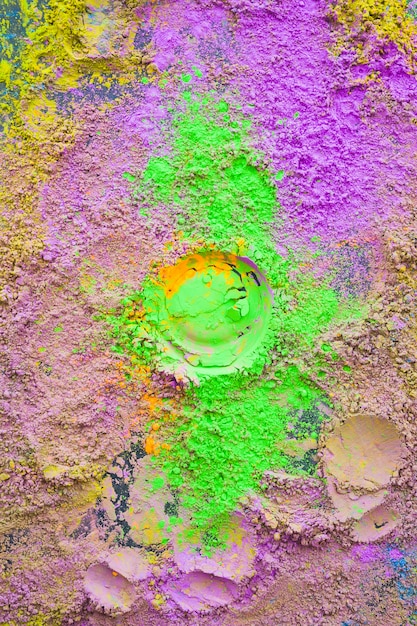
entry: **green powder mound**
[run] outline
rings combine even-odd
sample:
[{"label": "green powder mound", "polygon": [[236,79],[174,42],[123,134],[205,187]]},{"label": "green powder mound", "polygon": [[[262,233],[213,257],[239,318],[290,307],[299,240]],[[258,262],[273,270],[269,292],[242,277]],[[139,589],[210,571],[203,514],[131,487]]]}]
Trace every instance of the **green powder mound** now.
[{"label": "green powder mound", "polygon": [[271,313],[271,294],[256,266],[234,255],[212,251],[188,256],[175,265],[164,269],[158,281],[146,284],[142,296],[144,315],[143,321],[132,328],[134,335],[145,342],[151,341],[159,355],[160,367],[166,371],[172,371],[178,377],[188,375],[192,380],[200,376],[222,374],[244,368],[252,363],[252,354],[262,341],[267,331]]},{"label": "green powder mound", "polygon": [[[267,328],[261,330],[265,334],[250,359],[235,365],[238,368],[260,374],[266,363],[270,362],[270,350],[289,359],[298,358],[314,346],[317,337],[333,322],[342,320],[353,313],[352,308],[342,307],[334,290],[326,286],[318,285],[314,278],[300,271],[295,263],[283,259],[278,255],[270,258],[270,269],[275,278],[274,298],[271,313],[267,312]],[[171,319],[165,308],[165,287],[153,277],[149,277],[144,281],[143,289],[123,301],[124,308],[121,314],[108,316],[107,321],[113,326],[113,334],[116,340],[114,350],[122,354],[128,354],[135,359],[164,371],[175,371],[179,363],[186,363],[184,353],[172,346],[167,347],[177,331],[178,319]],[[209,369],[195,367],[195,374],[192,379],[204,379],[204,375],[211,375]],[[196,329],[201,321],[201,316],[195,321]],[[192,326],[192,315],[187,323]],[[185,327],[181,329],[181,335],[186,332]],[[207,340],[207,349],[212,343]],[[190,314],[188,310],[180,314]]]},{"label": "green powder mound", "polygon": [[232,121],[230,115],[224,112],[229,106],[223,102],[217,104],[210,98],[199,98],[195,95],[195,101],[188,104],[185,112],[179,113],[174,119],[173,126],[174,136],[169,157],[155,157],[150,159],[138,187],[134,187],[136,198],[148,206],[161,206],[173,212],[178,218],[178,226],[190,240],[205,239],[216,243],[219,248],[228,248],[234,240],[242,237],[251,244],[252,249],[256,250],[253,260],[257,261],[263,256],[267,258],[271,248],[268,226],[276,217],[278,206],[275,187],[270,173],[255,164],[262,162],[262,156],[250,148],[250,138],[248,134],[249,122],[235,110],[234,117],[239,121]]}]

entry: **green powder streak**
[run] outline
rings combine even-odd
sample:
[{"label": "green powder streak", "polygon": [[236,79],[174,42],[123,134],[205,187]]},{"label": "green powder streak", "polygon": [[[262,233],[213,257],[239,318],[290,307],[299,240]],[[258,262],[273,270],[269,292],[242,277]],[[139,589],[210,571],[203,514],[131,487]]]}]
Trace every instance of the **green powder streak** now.
[{"label": "green powder streak", "polygon": [[210,537],[217,537],[228,514],[235,510],[240,498],[257,489],[265,471],[274,467],[290,470],[290,460],[280,448],[280,443],[285,442],[288,434],[287,425],[294,411],[307,408],[319,397],[320,393],[304,380],[294,367],[286,380],[280,379],[271,390],[271,382],[241,375],[229,376],[208,379],[198,388],[193,387],[187,393],[184,409],[185,420],[180,424],[174,424],[166,439],[172,446],[172,450],[157,459],[157,464],[162,466],[172,487],[181,489],[183,506],[192,511],[192,527],[204,532],[210,531]]},{"label": "green powder streak", "polygon": [[[218,249],[230,251],[237,238],[244,237],[250,245],[251,257],[258,263],[274,290],[273,312],[265,340],[253,356],[252,365],[243,372],[203,379],[200,386],[188,386],[181,418],[162,426],[163,439],[172,446],[154,458],[155,464],[165,473],[172,488],[179,490],[182,504],[191,514],[191,530],[198,529],[205,545],[215,545],[221,535],[221,527],[243,496],[258,488],[265,470],[278,468],[294,472],[295,463],[284,452],[289,422],[294,420],[294,411],[311,407],[322,395],[307,375],[303,355],[311,354],[321,333],[332,323],[352,316],[352,308],[342,307],[334,290],[317,280],[292,258],[284,259],[276,253],[267,225],[277,219],[278,206],[272,173],[255,165],[262,161],[261,156],[250,149],[248,130],[250,124],[236,113],[229,115],[227,103],[221,102],[216,107],[209,98],[189,103],[186,110],[175,117],[171,157],[152,157],[138,185],[134,186],[136,198],[141,199],[158,214],[160,208],[176,212],[179,225],[183,224],[191,245],[201,239],[214,243]],[[134,361],[159,367],[163,361],[158,343],[157,318],[147,317],[139,321],[131,312],[151,309],[158,288],[149,276],[141,290],[123,302],[125,308],[121,315],[110,317],[116,339],[115,351],[130,354]],[[266,381],[259,378],[266,366],[285,358],[286,367],[278,365],[274,380]]]}]

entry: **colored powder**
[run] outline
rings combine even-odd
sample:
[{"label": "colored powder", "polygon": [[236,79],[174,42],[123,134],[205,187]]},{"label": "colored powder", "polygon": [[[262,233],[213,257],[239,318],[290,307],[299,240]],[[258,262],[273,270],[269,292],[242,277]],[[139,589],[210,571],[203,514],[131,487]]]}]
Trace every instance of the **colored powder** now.
[{"label": "colored powder", "polygon": [[[315,273],[314,259],[302,248],[317,233],[334,247],[345,237],[363,238],[368,227],[378,231],[387,206],[396,218],[390,236],[395,241],[401,222],[402,201],[414,198],[415,119],[409,120],[399,100],[389,101],[385,121],[368,113],[362,89],[352,88],[342,49],[351,46],[363,61],[375,47],[396,48],[410,61],[414,50],[413,1],[334,0],[341,58],[328,56],[329,23],[325,19],[326,3],[280,3],[279,11],[268,3],[152,3],[152,30],[145,53],[132,45],[146,30],[147,2],[111,3],[105,0],[3,0],[4,7],[18,17],[17,35],[8,36],[9,16],[0,21],[0,94],[6,141],[3,164],[0,277],[7,289],[0,293],[8,331],[3,405],[11,431],[5,439],[2,506],[16,508],[24,526],[1,538],[6,556],[1,620],[9,626],[108,620],[86,606],[79,579],[97,556],[97,533],[87,514],[69,540],[73,523],[57,504],[70,498],[71,513],[81,513],[99,496],[99,487],[74,499],[66,485],[70,478],[82,483],[94,458],[98,476],[109,458],[123,446],[121,433],[130,405],[147,405],[134,424],[143,425],[143,414],[159,416],[152,424],[154,445],[146,449],[158,473],[150,485],[156,494],[173,489],[169,526],[180,526],[176,500],[190,519],[185,538],[196,529],[207,547],[223,541],[230,514],[246,494],[264,490],[263,474],[268,468],[303,474],[288,452],[290,441],[317,436],[320,420],[313,424],[299,415],[312,415],[323,394],[314,383],[322,375],[326,356],[338,359],[331,335],[320,337],[330,325],[361,313],[352,303],[342,304],[343,284],[336,292]],[[160,324],[149,309],[166,285],[166,274],[191,255],[205,255],[214,250],[255,262],[275,293],[270,315],[263,316],[262,336],[239,371],[176,388],[154,369],[169,370]],[[275,624],[333,620],[352,626],[363,621],[394,623],[401,610],[390,595],[388,616],[382,590],[377,603],[365,595],[378,569],[373,564],[359,585],[356,571],[344,569],[346,527],[338,548],[339,525],[334,526],[325,550],[311,549],[259,533],[256,583],[245,579],[239,592],[245,603],[255,588],[254,604],[237,619]],[[82,330],[92,311],[105,311],[113,302],[84,265],[68,265],[42,248],[54,236],[68,257],[105,252],[127,281],[116,297],[130,289],[129,262],[143,272],[148,265],[145,243],[149,243],[158,266],[146,279],[140,291],[123,301],[123,314],[111,316],[119,352],[129,356],[148,387],[146,397],[129,390],[131,404],[125,405],[126,384],[104,379],[113,366],[104,343]],[[389,357],[372,346],[372,365],[366,369],[366,341],[349,341],[352,359],[331,390],[346,412],[364,400],[369,412],[383,410],[404,421],[390,400],[413,416],[390,369]],[[370,331],[407,350],[403,328],[408,312],[403,302],[393,311],[388,297]],[[145,86],[158,75],[158,61],[170,48],[163,81],[168,99],[179,89],[189,89],[166,115],[173,128],[157,118],[160,110]],[[407,75],[402,56],[387,60],[382,54],[377,58],[383,81],[412,102],[414,76]],[[415,600],[410,555],[393,549],[389,555],[400,599],[409,609]],[[128,623],[185,621],[184,614],[154,613],[166,599],[157,592],[148,615],[142,596]],[[140,147],[148,123],[165,146],[152,154],[145,170],[124,161]],[[153,381],[168,383],[176,401],[185,400],[182,410],[164,417],[152,390]],[[159,548],[146,553],[155,559],[155,589],[163,591],[163,583],[173,572]],[[299,251],[284,258],[275,253],[282,234],[291,232]],[[117,476],[120,491],[113,505],[121,511],[129,495],[122,461]],[[229,102],[191,93],[200,76]],[[173,253],[161,258],[159,242],[167,242],[174,217],[178,221]],[[181,334],[187,321],[177,302],[167,321]],[[93,580],[103,595],[113,588],[116,571]],[[245,299],[240,297],[227,309],[237,321],[245,319]],[[64,349],[74,343],[78,326],[85,345],[75,360]],[[20,474],[27,438],[37,462]],[[164,536],[164,521],[152,513],[149,534]],[[44,460],[43,440],[68,466]],[[236,613],[194,619],[235,623]],[[406,260],[402,280],[414,287],[412,263]],[[100,411],[113,402],[120,404],[103,424]],[[37,334],[45,319],[55,346]],[[253,121],[243,117],[233,97],[254,112]],[[273,587],[275,551],[280,555],[278,587]],[[206,321],[195,315],[196,338],[207,329]],[[343,256],[341,282],[359,296],[358,285],[347,283]],[[109,104],[115,86],[123,86],[120,101]],[[128,183],[143,208],[125,198]],[[314,522],[296,542],[309,544]],[[76,373],[80,380],[73,394],[67,373]],[[215,333],[202,344],[216,350],[219,340]],[[351,612],[352,596],[361,618],[347,619]],[[413,539],[408,521],[400,540]],[[115,109],[104,122],[95,111]],[[392,314],[393,334],[383,325]],[[192,298],[191,287],[175,294]],[[403,476],[404,504],[410,492]],[[282,214],[276,197],[277,188],[286,214]],[[232,290],[243,288],[234,274]],[[114,134],[114,153],[105,142]],[[380,295],[369,267],[370,285]],[[286,591],[285,569],[293,578]],[[346,336],[336,343],[344,354]],[[264,577],[270,601],[259,584]],[[269,613],[269,602],[283,607]],[[377,380],[381,371],[389,391]],[[126,262],[125,248],[136,258]],[[416,389],[407,380],[411,399]],[[58,173],[68,167],[69,179]],[[320,597],[321,582],[328,593]]]},{"label": "colored powder", "polygon": [[[7,257],[1,256],[1,278],[17,278],[16,299],[7,285],[4,310],[11,335],[4,407],[12,424],[17,414],[23,430],[7,435],[2,504],[14,505],[33,533],[26,560],[11,546],[13,564],[6,563],[5,624],[39,624],[108,619],[89,612],[78,581],[97,554],[97,535],[89,512],[69,540],[68,511],[52,534],[50,551],[46,518],[36,523],[36,507],[53,512],[68,495],[67,480],[83,481],[95,458],[97,475],[123,444],[123,436],[152,416],[146,445],[148,469],[143,471],[160,506],[171,505],[167,520],[144,506],[143,527],[129,530],[129,471],[121,455],[113,479],[120,489],[112,502],[127,541],[169,542],[167,536],[182,530],[185,540],[197,533],[207,548],[231,539],[225,534],[231,514],[247,495],[265,490],[264,470],[277,469],[302,475],[303,489],[309,490],[307,457],[293,458],[291,446],[317,438],[321,417],[316,408],[325,396],[315,384],[335,364],[335,379],[323,383],[347,412],[364,402],[369,413],[386,409],[395,420],[403,419],[390,403],[392,397],[409,411],[398,384],[390,379],[389,362],[372,343],[372,367],[366,369],[367,340],[355,343],[355,327],[347,332],[350,365],[342,368],[337,351],[346,355],[346,335],[321,334],[356,311],[343,304],[343,294],[365,295],[352,267],[368,259],[367,228],[376,242],[386,207],[400,218],[401,199],[414,197],[414,131],[398,101],[390,102],[385,123],[366,110],[373,98],[364,88],[352,89],[350,62],[327,54],[329,26],[324,17],[327,3],[280,3],[279,11],[249,4],[176,3],[132,3],[5,0],[6,8],[21,6],[19,36],[1,39],[0,88],[10,90],[3,100],[7,135],[1,226]],[[384,589],[373,609],[366,593],[378,567],[364,573],[362,589],[355,568],[343,575],[347,535],[344,527],[338,550],[339,525],[326,528],[334,513],[326,505],[310,523],[310,502],[296,512],[308,520],[299,537],[279,541],[258,525],[255,587],[245,578],[238,592],[245,603],[263,577],[271,601],[260,587],[243,621],[260,619],[272,624],[335,620],[353,626],[362,620],[394,623],[395,599],[390,595],[391,612],[383,617]],[[398,49],[409,57],[414,35],[403,15],[404,2],[335,2],[342,49],[348,41],[362,60],[375,48]],[[113,366],[99,324],[90,325],[89,314],[115,305],[111,287],[98,276],[106,264],[117,269],[117,299],[139,284],[151,258],[157,262],[139,291],[124,301],[122,314],[112,318],[119,353],[130,356],[142,379],[137,386],[106,379]],[[164,581],[172,576],[171,545],[163,555],[157,547],[146,552],[156,563],[150,619],[161,623],[185,618],[168,611],[157,617],[154,610],[174,602],[190,579],[179,578],[165,598]],[[396,60],[378,57],[382,80],[412,101],[411,81],[398,50]],[[128,584],[125,603],[117,600],[121,578],[93,566],[91,572],[98,602],[110,592],[123,607],[132,610]],[[392,552],[389,557],[398,573],[397,588],[404,606],[413,603],[411,564]],[[380,318],[370,323],[385,338],[384,315],[393,320],[393,342],[404,346],[405,315],[385,301]],[[241,263],[253,263],[255,278],[263,277],[274,293],[273,304],[255,302]],[[10,457],[19,458],[26,436],[32,443],[39,468],[21,476]],[[235,372],[214,376],[213,358],[225,365],[224,345],[233,345],[233,356],[246,355]],[[339,266],[337,292],[330,288],[319,255],[330,255]],[[199,384],[178,385],[154,370],[173,371],[178,382],[181,363],[188,364],[182,379],[198,379]],[[64,353],[85,321],[94,336],[84,330],[76,359]],[[323,527],[331,541],[323,551],[304,548]],[[225,100],[192,93],[200,77]],[[168,69],[159,87],[146,87],[159,65]],[[127,621],[148,620],[142,598]],[[252,314],[257,341],[252,345],[242,325]],[[209,255],[228,255],[230,269],[206,262]],[[176,268],[191,259],[194,276],[175,277]],[[172,395],[165,404],[152,394],[158,383]],[[363,268],[369,287],[379,293],[370,263]],[[58,240],[57,254],[42,250],[44,237]],[[361,620],[347,609],[356,591]],[[109,105],[111,89],[122,84],[121,99]],[[85,502],[70,500],[73,511],[97,498],[99,488]],[[80,382],[72,402],[68,371]],[[133,39],[151,42],[145,53],[133,48]],[[307,248],[317,234],[317,264]],[[210,586],[210,578],[196,573],[196,586]],[[194,619],[236,621],[233,614]],[[37,333],[45,323],[54,346]],[[92,254],[99,260],[94,269],[81,257]],[[62,538],[65,555],[51,561]],[[415,286],[406,261],[403,281]],[[352,237],[352,250],[340,249],[340,241]],[[145,149],[156,145],[144,170]],[[170,100],[178,89],[186,89],[179,102]],[[163,66],[159,61],[169,47],[173,53]],[[321,580],[329,592],[320,604]],[[254,117],[249,120],[240,113],[250,107]],[[180,354],[168,354],[174,339]],[[146,14],[154,13],[148,36]],[[195,358],[207,360],[199,373]],[[285,570],[293,578],[286,592]],[[270,603],[284,607],[268,614]],[[382,371],[388,391],[377,380]],[[130,185],[135,202],[125,197]],[[19,376],[27,377],[23,394]],[[398,219],[390,234],[395,241]],[[213,310],[203,308],[212,297]],[[277,586],[271,582],[278,566]],[[401,542],[409,531],[400,528]],[[406,476],[400,476],[407,495]]]},{"label": "colored powder", "polygon": [[[275,252],[266,226],[278,209],[271,174],[251,164],[258,158],[249,148],[248,121],[242,118],[231,126],[229,117],[218,117],[225,104],[199,98],[176,117],[171,158],[151,157],[135,196],[151,198],[148,206],[162,204],[184,217],[193,235],[188,241],[196,248],[195,238],[201,237],[219,249],[232,248],[243,231],[252,246],[248,246],[275,292],[270,320],[265,310],[265,339],[252,349],[251,359],[230,368],[242,370],[239,374],[208,365],[230,365],[230,351],[223,353],[221,344],[226,336],[229,344],[237,340],[236,324],[225,323],[228,311],[219,309],[219,317],[212,317],[212,330],[204,315],[225,291],[224,278],[207,251],[187,257],[176,265],[162,268],[157,276],[148,276],[141,291],[125,299],[122,316],[109,316],[116,339],[115,351],[130,355],[134,361],[176,373],[177,378],[188,377],[202,384],[186,389],[186,404],[181,410],[183,417],[172,424],[163,424],[159,434],[169,449],[160,449],[155,462],[166,472],[171,486],[180,490],[182,502],[192,515],[191,529],[201,529],[207,545],[217,541],[222,523],[235,508],[240,498],[257,487],[264,471],[276,467],[299,471],[278,446],[287,436],[286,426],[295,409],[308,409],[319,394],[308,375],[302,375],[298,365],[288,365],[313,347],[316,339],[329,323],[347,317],[348,307],[341,307],[335,291],[318,281],[292,258],[284,259]],[[273,358],[278,361],[277,388],[273,391],[257,378]],[[204,343],[205,356],[196,355],[195,347],[199,340]],[[237,284],[231,279],[230,288],[237,291]],[[318,373],[317,363],[308,374]],[[148,452],[157,451],[153,443]]]},{"label": "colored powder", "polygon": [[363,46],[363,36],[365,32],[375,34],[381,42],[390,41],[396,44],[400,50],[406,54],[411,61],[416,48],[416,41],[417,29],[412,17],[408,12],[407,0],[337,0],[331,11],[338,21],[344,28],[346,36],[348,40],[356,41],[356,48],[360,58],[366,59],[368,46]]},{"label": "colored powder", "polygon": [[[45,244],[45,227],[38,213],[37,183],[46,181],[53,164],[67,148],[73,145],[76,134],[81,130],[73,119],[59,109],[60,93],[77,87],[88,88],[92,83],[104,85],[107,90],[114,84],[129,84],[145,71],[141,57],[133,46],[135,20],[129,16],[129,35],[123,38],[124,48],[115,50],[111,47],[118,30],[103,14],[111,6],[106,2],[90,2],[86,4],[85,0],[50,0],[47,4],[41,0],[28,2],[8,0],[5,5],[13,18],[0,20],[0,120],[4,134],[3,169],[8,172],[0,186],[0,222],[4,239],[0,246],[0,288],[6,288],[6,295],[0,293],[4,301],[16,274],[16,267],[39,255]],[[127,23],[127,15],[121,7],[114,15],[121,31]],[[14,29],[18,32],[12,38],[9,32]],[[10,177],[17,182],[10,185]],[[95,21],[101,23],[96,28]]]},{"label": "colored powder", "polygon": [[148,282],[142,293],[144,312],[143,322],[136,321],[136,316],[129,313],[134,324],[132,329],[135,339],[141,338],[154,344],[156,349],[155,355],[162,369],[179,373],[178,368],[184,366],[191,377],[230,372],[249,364],[247,358],[262,341],[267,330],[271,312],[271,295],[261,275],[255,266],[236,256],[217,252],[190,255],[174,266],[161,269],[158,283]]},{"label": "colored powder", "polygon": [[288,434],[287,426],[291,416],[291,409],[306,409],[321,393],[295,370],[288,373],[289,380],[282,379],[276,389],[271,389],[267,382],[255,376],[236,375],[213,378],[196,387],[187,389],[183,410],[184,418],[166,427],[165,439],[172,447],[155,458],[155,463],[164,469],[172,489],[179,489],[183,506],[189,510],[192,520],[186,536],[197,529],[202,533],[203,541],[207,546],[216,545],[222,527],[236,507],[240,498],[257,489],[265,470],[273,468],[291,469],[289,459],[280,447],[285,441]]},{"label": "colored powder", "polygon": [[417,624],[417,612],[415,609],[415,600],[417,592],[412,580],[412,568],[409,561],[415,561],[415,553],[406,554],[393,545],[389,546],[387,551],[388,561],[394,572],[397,590],[400,600],[407,606],[412,606],[414,610],[411,611],[408,617],[408,624]]},{"label": "colored powder", "polygon": [[[105,15],[110,5],[105,1],[98,3],[90,2],[86,4],[85,0],[51,0],[46,4],[34,0],[29,4],[20,2],[21,16],[21,25],[25,38],[7,47],[7,55],[10,60],[9,67],[4,61],[0,68],[0,81],[7,83],[11,90],[3,96],[3,110],[13,113],[18,116],[25,112],[25,99],[32,100],[34,96],[34,89],[52,85],[59,89],[67,89],[91,82],[104,83],[108,88],[115,82],[125,83],[142,73],[141,56],[135,52],[133,44],[134,34],[133,30],[125,39],[125,54],[114,55],[107,39],[114,37],[113,24]],[[121,25],[126,16],[120,8],[115,17]],[[0,26],[3,37],[7,32],[7,22]]]},{"label": "colored powder", "polygon": [[[325,286],[318,285],[312,277],[297,271],[297,266],[276,255],[274,259],[270,259],[271,273],[279,279],[279,287],[275,287],[272,314],[262,343],[252,356],[250,368],[260,373],[265,364],[270,361],[268,351],[274,348],[275,352],[289,359],[295,358],[313,346],[316,337],[327,327],[330,322],[361,314],[361,309],[352,307],[341,306],[334,290]],[[144,289],[123,300],[124,310],[121,316],[111,315],[106,318],[112,325],[116,341],[115,350],[120,353],[127,353],[147,364],[153,364],[166,371],[172,371],[170,364],[182,358],[179,353],[174,357],[168,353],[166,347],[161,354],[161,334],[167,334],[167,340],[170,340],[169,325],[163,326],[160,319],[164,315],[158,305],[161,301],[161,288],[152,277],[144,281]]]},{"label": "colored powder", "polygon": [[150,159],[135,195],[147,205],[163,204],[178,216],[178,224],[187,238],[194,241],[203,238],[206,242],[213,241],[217,247],[230,246],[233,240],[243,237],[250,242],[253,249],[259,249],[253,260],[258,261],[269,256],[271,245],[268,241],[267,226],[276,216],[278,206],[274,184],[269,173],[255,164],[262,161],[262,156],[250,148],[250,139],[248,133],[250,122],[235,111],[234,117],[239,121],[231,121],[228,103],[220,101],[216,103],[213,97],[190,96],[191,102],[186,105],[186,111],[175,115],[173,123],[174,135],[170,157],[155,157]]}]

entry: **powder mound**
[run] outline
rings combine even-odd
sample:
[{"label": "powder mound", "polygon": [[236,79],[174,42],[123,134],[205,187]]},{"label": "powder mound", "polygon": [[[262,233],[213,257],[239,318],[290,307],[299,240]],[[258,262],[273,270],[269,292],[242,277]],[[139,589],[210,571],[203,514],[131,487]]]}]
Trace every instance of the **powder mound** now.
[{"label": "powder mound", "polygon": [[144,300],[145,317],[144,324],[148,329],[148,337],[159,345],[159,359],[164,368],[178,373],[182,371],[194,378],[200,375],[209,376],[229,373],[251,364],[251,356],[264,338],[272,310],[272,296],[265,279],[255,264],[248,259],[230,254],[213,251],[186,256],[173,266],[163,268],[160,272],[158,285],[146,290]]},{"label": "powder mound", "polygon": [[364,489],[368,491],[373,491],[387,485],[394,471],[399,467],[403,452],[402,445],[395,425],[386,420],[364,415],[358,415],[349,418],[346,422],[336,427],[333,433],[326,442],[325,453],[325,461],[327,472],[335,478],[340,485],[346,484],[355,489]]},{"label": "powder mound", "polygon": [[87,594],[94,603],[106,612],[113,613],[124,613],[129,611],[136,597],[136,593],[133,585],[123,576],[104,564],[93,564],[87,571],[84,581],[84,588]]},{"label": "powder mound", "polygon": [[219,577],[199,571],[195,571],[184,576],[169,586],[169,593],[171,597],[183,610],[188,612],[197,611],[207,611],[213,608],[224,606],[232,602],[238,595],[238,586],[233,582],[227,579]]},{"label": "powder mound", "polygon": [[365,415],[354,415],[342,424],[337,426],[325,444],[323,459],[329,494],[337,511],[337,515],[342,521],[351,518],[360,519],[364,513],[381,504],[386,494],[385,488],[393,475],[400,468],[404,451],[396,426],[387,420]]}]

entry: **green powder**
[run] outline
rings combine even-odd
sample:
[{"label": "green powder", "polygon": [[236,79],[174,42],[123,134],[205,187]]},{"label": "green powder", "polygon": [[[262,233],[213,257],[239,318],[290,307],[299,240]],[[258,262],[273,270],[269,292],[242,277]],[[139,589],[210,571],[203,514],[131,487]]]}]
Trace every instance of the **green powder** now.
[{"label": "green powder", "polygon": [[286,380],[280,379],[272,390],[270,383],[253,376],[224,376],[208,379],[200,387],[192,387],[187,391],[184,409],[184,420],[167,428],[166,441],[172,445],[171,450],[156,458],[157,465],[162,467],[172,488],[180,490],[182,505],[191,511],[192,521],[191,528],[210,533],[211,538],[217,536],[227,515],[235,510],[240,498],[257,489],[265,471],[272,468],[291,470],[291,462],[283,450],[282,444],[286,441],[288,434],[287,426],[295,410],[308,408],[320,395],[319,391],[309,384],[294,367]]},{"label": "green powder", "polygon": [[250,139],[248,133],[249,122],[240,116],[239,121],[231,121],[229,114],[223,113],[230,108],[224,101],[216,104],[208,98],[188,103],[186,113],[177,115],[174,121],[174,134],[171,157],[151,157],[139,184],[133,187],[137,198],[147,205],[160,206],[172,211],[178,218],[186,217],[186,233],[191,241],[204,239],[215,243],[218,248],[229,250],[232,242],[242,237],[249,242],[255,252],[254,261],[267,260],[270,255],[272,246],[268,234],[268,225],[276,220],[278,206],[275,187],[270,173],[254,165],[262,160],[262,156],[250,148]]},{"label": "green powder", "polygon": [[[297,271],[296,265],[276,255],[270,261],[270,268],[275,278],[274,298],[271,316],[263,339],[252,356],[249,370],[260,375],[265,365],[271,361],[270,353],[272,348],[277,356],[285,356],[287,360],[296,359],[314,346],[316,337],[333,321],[344,319],[349,312],[346,308],[340,307],[336,292],[328,287],[317,285],[313,277]],[[164,314],[164,293],[160,284],[152,276],[144,281],[143,289],[123,301],[124,309],[121,315],[112,316],[108,318],[113,327],[116,340],[115,351],[132,355],[138,360],[163,370],[174,371],[169,365],[185,357],[166,349],[163,339],[165,333],[170,341],[175,334],[177,321],[173,321],[171,329],[169,316]],[[207,333],[207,348],[211,347]],[[187,323],[192,323],[192,314]],[[195,323],[198,328],[199,318]],[[204,370],[200,377],[204,378]]]},{"label": "green powder", "polygon": [[251,356],[266,334],[271,314],[271,295],[266,284],[256,267],[233,255],[212,251],[201,254],[190,255],[172,267],[164,269],[164,280],[147,282],[142,293],[145,317],[141,323],[134,322],[133,337],[150,340],[154,348],[154,359],[161,370],[174,372],[179,377],[181,371],[196,380],[200,376],[231,372],[251,364]]},{"label": "green powder", "polygon": [[[221,526],[236,507],[241,497],[258,488],[264,470],[281,469],[291,473],[303,473],[299,465],[286,455],[285,444],[289,435],[288,424],[293,422],[297,411],[310,409],[323,394],[296,365],[279,366],[281,359],[291,362],[299,360],[316,345],[321,346],[318,337],[331,321],[342,318],[346,313],[341,310],[335,292],[329,288],[317,286],[312,278],[300,273],[296,278],[290,278],[289,271],[293,267],[276,256],[276,275],[280,275],[280,288],[275,290],[275,300],[265,340],[255,352],[250,367],[244,371],[226,375],[202,378],[200,386],[189,384],[180,417],[174,422],[163,422],[160,433],[164,442],[171,446],[155,458],[155,463],[166,475],[171,488],[178,489],[182,506],[189,510],[192,521],[188,533],[200,530],[205,544],[214,546],[219,539]],[[161,351],[157,342],[158,326],[147,317],[136,322],[131,311],[140,310],[139,302],[147,306],[148,299],[154,298],[155,284],[148,280],[143,291],[126,300],[123,315],[111,318],[118,342],[116,348],[120,352],[129,354],[138,362],[155,366],[161,363]],[[263,380],[260,376],[267,365],[271,366],[273,359],[278,363],[273,380]],[[300,439],[317,437],[318,432],[300,430]]]},{"label": "green powder", "polygon": [[[171,446],[153,459],[166,477],[171,488],[178,491],[181,503],[191,518],[190,532],[197,529],[206,545],[215,545],[221,534],[221,528],[242,497],[259,488],[265,470],[280,468],[290,472],[302,470],[288,453],[288,440],[299,410],[310,410],[322,395],[309,378],[304,357],[323,345],[320,336],[329,324],[352,316],[352,311],[340,305],[336,292],[323,282],[319,283],[313,275],[291,255],[285,259],[278,255],[269,233],[269,224],[277,222],[278,206],[274,178],[281,181],[285,171],[270,172],[260,166],[262,158],[250,148],[249,122],[225,102],[216,103],[210,98],[193,101],[188,92],[186,110],[175,117],[170,157],[153,157],[133,187],[137,199],[142,199],[156,220],[159,211],[173,210],[180,224],[185,224],[191,255],[196,253],[198,241],[203,240],[228,253],[235,249],[236,241],[245,238],[249,255],[260,267],[274,292],[274,301],[265,336],[253,352],[251,362],[239,371],[217,376],[200,376],[200,385],[188,384],[181,417],[173,422],[163,422],[158,436]],[[165,305],[161,295],[161,284],[154,274],[145,280],[141,291],[124,300],[122,314],[110,317],[116,339],[115,351],[131,355],[132,360],[159,369],[169,369],[161,337],[166,333],[172,336],[174,320],[158,315],[159,306]],[[298,437],[317,437],[317,431],[297,427]],[[269,373],[274,363],[275,376],[269,380],[260,378],[267,365]],[[186,298],[178,305],[182,315],[189,315],[184,309]],[[320,375],[318,363],[314,373]]]}]

